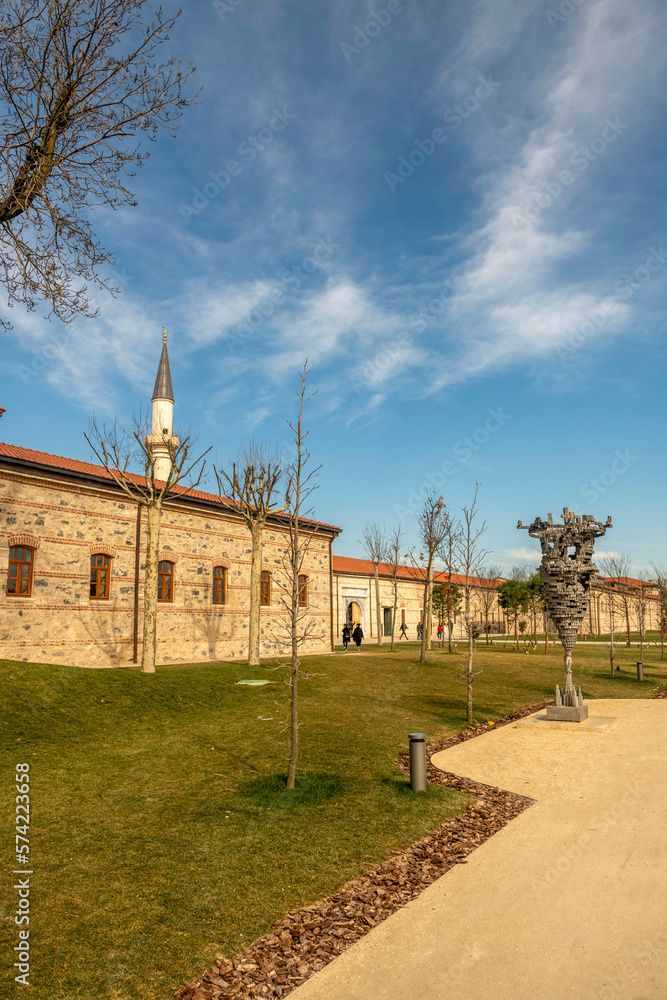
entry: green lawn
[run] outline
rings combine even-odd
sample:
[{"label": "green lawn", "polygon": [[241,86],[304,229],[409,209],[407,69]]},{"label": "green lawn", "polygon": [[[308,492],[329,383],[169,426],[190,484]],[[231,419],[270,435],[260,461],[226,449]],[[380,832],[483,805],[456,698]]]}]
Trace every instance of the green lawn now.
[{"label": "green lawn", "polygon": [[[456,668],[461,659],[438,649],[420,666],[417,646],[377,652],[367,643],[362,653],[307,658],[304,663],[314,676],[302,684],[300,786],[292,793],[284,792],[285,748],[279,722],[286,717],[286,688],[280,683],[252,689],[233,684],[244,676],[280,679],[271,662],[255,669],[229,664],[160,667],[154,677],[131,670],[84,671],[68,667],[0,661],[1,748],[4,774],[0,789],[3,872],[13,871],[14,764],[27,760],[31,769],[31,996],[44,1000],[156,1000],[204,969],[218,952],[232,957],[288,910],[330,894],[344,882],[429,832],[468,803],[465,796],[432,787],[426,795],[414,795],[391,759],[407,748],[407,732],[423,729],[431,741],[465,728],[464,691]],[[475,717],[483,722],[547,697],[563,673],[558,652],[521,654],[481,645],[477,663],[488,668],[476,681]],[[667,668],[654,648],[645,655],[645,683],[634,680],[635,650],[619,650],[622,673],[610,679],[604,648],[580,645],[575,652],[575,680],[589,697],[648,697],[667,684]],[[3,955],[12,955],[16,894],[5,876],[1,907]],[[4,959],[2,996],[19,995]]]}]

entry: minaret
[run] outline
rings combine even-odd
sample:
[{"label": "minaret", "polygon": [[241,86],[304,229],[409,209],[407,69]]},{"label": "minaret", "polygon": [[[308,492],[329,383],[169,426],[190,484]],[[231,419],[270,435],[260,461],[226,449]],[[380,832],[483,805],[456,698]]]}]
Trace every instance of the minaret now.
[{"label": "minaret", "polygon": [[167,332],[163,327],[163,346],[152,397],[152,433],[146,439],[146,443],[154,459],[154,477],[163,482],[167,480],[171,469],[171,455],[178,444],[178,438],[172,433],[174,400],[167,347]]}]

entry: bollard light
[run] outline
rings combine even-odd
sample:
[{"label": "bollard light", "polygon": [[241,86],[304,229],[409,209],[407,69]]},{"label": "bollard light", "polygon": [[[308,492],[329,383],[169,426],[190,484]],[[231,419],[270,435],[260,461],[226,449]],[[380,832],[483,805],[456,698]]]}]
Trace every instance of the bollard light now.
[{"label": "bollard light", "polygon": [[427,791],[426,764],[426,755],[425,734],[421,733],[409,733],[410,745],[410,787],[413,792],[423,791]]},{"label": "bollard light", "polygon": [[636,661],[637,673],[637,677],[638,681],[644,681],[643,668],[643,661]]}]

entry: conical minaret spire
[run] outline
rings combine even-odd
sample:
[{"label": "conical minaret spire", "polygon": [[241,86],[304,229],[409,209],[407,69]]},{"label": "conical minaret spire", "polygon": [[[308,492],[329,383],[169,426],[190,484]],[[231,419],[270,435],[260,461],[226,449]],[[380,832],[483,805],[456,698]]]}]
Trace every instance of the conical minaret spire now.
[{"label": "conical minaret spire", "polygon": [[154,477],[162,482],[166,481],[170,473],[174,451],[178,444],[178,439],[173,433],[173,415],[174,399],[167,347],[167,331],[163,327],[163,345],[152,397],[152,434],[145,439],[154,461]]},{"label": "conical minaret spire", "polygon": [[152,399],[154,401],[160,399],[170,400],[173,404],[174,400],[167,346],[167,331],[163,327],[163,346],[154,388]]}]

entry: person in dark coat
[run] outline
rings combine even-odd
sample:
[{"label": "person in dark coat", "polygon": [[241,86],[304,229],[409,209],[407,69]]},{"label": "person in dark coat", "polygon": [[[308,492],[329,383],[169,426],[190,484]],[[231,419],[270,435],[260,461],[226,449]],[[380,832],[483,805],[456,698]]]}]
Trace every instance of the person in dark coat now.
[{"label": "person in dark coat", "polygon": [[408,639],[407,632],[407,627],[405,623],[402,623],[400,629],[400,633],[399,640],[403,638]]},{"label": "person in dark coat", "polygon": [[363,632],[360,625],[361,624],[357,624],[352,634],[352,639],[355,641],[358,652],[360,649],[362,640],[364,636]]},{"label": "person in dark coat", "polygon": [[351,631],[350,626],[346,624],[342,630],[342,640],[345,651],[346,651],[351,638]]}]

